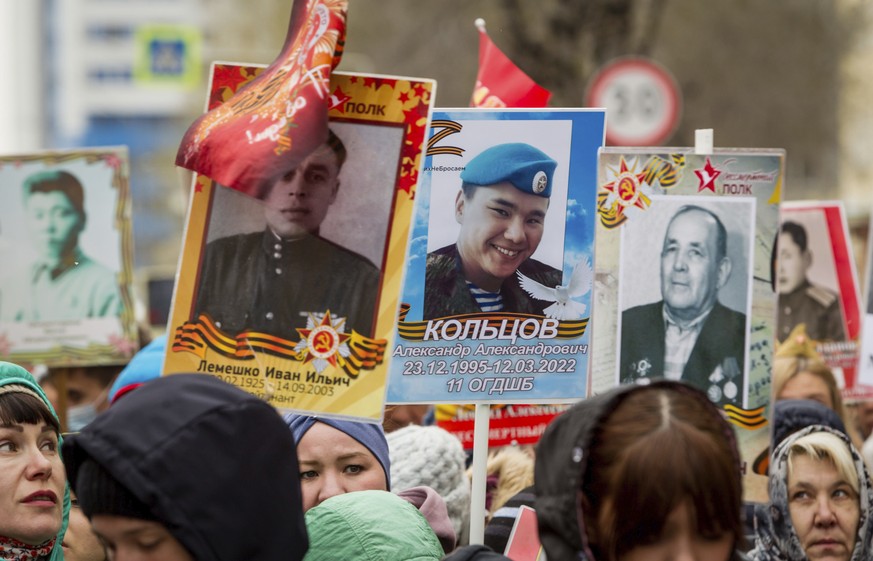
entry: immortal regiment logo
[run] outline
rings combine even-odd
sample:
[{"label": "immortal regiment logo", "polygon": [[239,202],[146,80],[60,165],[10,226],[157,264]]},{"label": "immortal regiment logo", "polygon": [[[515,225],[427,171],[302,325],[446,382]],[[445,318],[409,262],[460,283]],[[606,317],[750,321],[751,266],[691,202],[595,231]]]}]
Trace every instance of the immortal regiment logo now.
[{"label": "immortal regiment logo", "polygon": [[756,185],[772,185],[778,180],[779,170],[765,171],[758,170],[746,171],[730,171],[729,167],[737,162],[737,158],[728,158],[722,161],[717,168],[712,162],[710,157],[706,157],[703,167],[693,170],[698,179],[698,193],[708,190],[714,194],[727,195],[754,196],[754,189]]},{"label": "immortal regiment logo", "polygon": [[645,211],[651,204],[651,197],[654,193],[654,187],[658,186],[665,190],[675,186],[681,179],[683,170],[686,164],[685,155],[676,153],[665,158],[657,155],[650,156],[639,173],[636,169],[638,162],[635,158],[628,161],[622,155],[618,169],[607,165],[607,180],[602,186],[598,196],[598,211],[602,225],[610,229],[620,226],[635,212]]},{"label": "immortal regiment logo", "polygon": [[177,153],[176,164],[209,177],[221,184],[260,198],[266,195],[267,187],[302,160],[327,139],[327,110],[330,97],[330,74],[339,62],[343,50],[347,0],[309,0],[294,2],[286,42],[280,55],[264,72],[249,82],[230,99],[199,118],[187,131]]}]

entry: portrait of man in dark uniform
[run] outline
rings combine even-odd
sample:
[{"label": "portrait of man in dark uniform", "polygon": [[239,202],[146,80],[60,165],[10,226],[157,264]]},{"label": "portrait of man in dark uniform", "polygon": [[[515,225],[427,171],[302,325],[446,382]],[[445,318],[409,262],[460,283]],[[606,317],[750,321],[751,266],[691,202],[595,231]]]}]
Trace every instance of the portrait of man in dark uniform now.
[{"label": "portrait of man in dark uniform", "polygon": [[808,244],[807,232],[804,226],[794,221],[786,221],[781,224],[778,240],[777,280],[778,300],[778,340],[783,341],[798,324],[803,323],[810,338],[817,341],[840,341],[846,339],[839,295],[832,290],[811,282],[808,278],[808,273],[813,263],[813,256]]},{"label": "portrait of man in dark uniform", "polygon": [[542,315],[549,302],[532,298],[521,286],[518,273],[549,288],[561,285],[562,275],[560,270],[531,258],[541,241],[552,189],[557,162],[538,149],[526,143],[508,143],[490,147],[471,159],[459,176],[462,183],[454,203],[454,216],[460,227],[457,242],[428,253],[426,265],[423,319],[429,319],[475,312],[510,312]]},{"label": "portrait of man in dark uniform", "polygon": [[340,189],[339,174],[347,155],[343,142],[332,130],[327,142],[273,184],[263,201],[266,226],[263,231],[228,236],[208,242],[204,253],[193,315],[207,314],[223,332],[234,336],[247,329],[295,341],[299,336],[295,328],[305,328],[309,314],[330,312],[331,319],[345,318],[338,331],[349,333],[354,330],[363,335],[372,335],[381,275],[379,268],[366,258],[320,236],[319,229]]},{"label": "portrait of man in dark uniform", "polygon": [[743,375],[745,359],[746,314],[731,309],[719,302],[719,292],[726,284],[731,275],[733,264],[727,252],[727,231],[718,215],[710,209],[695,205],[686,205],[679,208],[669,221],[660,251],[660,301],[632,307],[623,311],[621,322],[620,383],[644,382],[655,377],[686,381],[707,392],[711,400],[720,405],[730,403],[742,406]]}]

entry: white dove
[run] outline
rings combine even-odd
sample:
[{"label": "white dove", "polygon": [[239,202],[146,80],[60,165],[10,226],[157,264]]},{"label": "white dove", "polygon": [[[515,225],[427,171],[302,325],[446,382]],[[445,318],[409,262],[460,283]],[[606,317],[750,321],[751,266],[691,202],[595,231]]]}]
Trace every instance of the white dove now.
[{"label": "white dove", "polygon": [[586,305],[572,299],[585,295],[591,290],[594,275],[590,260],[586,258],[575,265],[569,281],[566,285],[560,285],[553,288],[548,287],[532,279],[517,271],[520,285],[530,296],[539,300],[555,302],[544,309],[544,314],[549,318],[561,320],[581,320],[586,310]]}]

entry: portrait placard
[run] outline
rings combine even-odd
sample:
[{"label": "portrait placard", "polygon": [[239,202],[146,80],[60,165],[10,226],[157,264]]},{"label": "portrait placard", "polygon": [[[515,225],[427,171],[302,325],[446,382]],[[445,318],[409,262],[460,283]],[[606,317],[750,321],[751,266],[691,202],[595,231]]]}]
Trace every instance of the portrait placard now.
[{"label": "portrait placard", "polygon": [[4,264],[0,273],[0,353],[5,359],[20,363],[56,366],[75,366],[120,364],[127,361],[137,349],[138,341],[131,288],[133,260],[128,155],[126,146],[0,156],[0,175],[4,204],[0,210],[0,255]]},{"label": "portrait placard", "polygon": [[870,227],[868,227],[868,238],[866,248],[866,282],[864,291],[865,299],[862,333],[858,361],[858,387],[867,393],[873,393],[873,213],[871,213]]},{"label": "portrait placard", "polygon": [[834,373],[847,399],[865,398],[870,392],[856,387],[858,346],[861,327],[861,307],[857,273],[849,241],[848,226],[842,201],[792,201],[782,203],[780,232],[777,247],[777,290],[778,294],[777,339],[782,343],[799,324],[805,324],[804,332],[816,345],[816,350]]},{"label": "portrait placard", "polygon": [[593,242],[596,169],[596,151],[603,144],[605,115],[602,109],[448,109],[435,111],[415,214],[395,344],[388,391],[389,403],[552,403],[586,397],[588,385],[588,328],[593,280]]},{"label": "portrait placard", "polygon": [[[192,194],[181,262],[173,299],[170,326],[171,345],[164,365],[165,373],[202,372],[213,374],[267,400],[281,410],[315,413],[373,421],[382,418],[387,370],[386,348],[392,338],[415,191],[431,101],[436,85],[433,81],[383,76],[334,73],[331,81],[330,140],[273,184],[261,201],[198,176]],[[211,104],[220,103],[263,69],[221,63],[214,67]]]},{"label": "portrait placard", "polygon": [[[598,177],[598,214],[592,352],[594,358],[592,390],[599,393],[619,384],[646,383],[659,377],[685,381],[704,391],[738,429],[741,450],[748,463],[743,473],[752,474],[751,461],[769,441],[767,419],[770,396],[770,371],[775,330],[775,285],[773,252],[778,226],[785,153],[780,150],[717,149],[710,155],[697,155],[691,148],[637,149],[603,148],[600,153]],[[749,496],[766,495],[766,478],[746,486]]]}]

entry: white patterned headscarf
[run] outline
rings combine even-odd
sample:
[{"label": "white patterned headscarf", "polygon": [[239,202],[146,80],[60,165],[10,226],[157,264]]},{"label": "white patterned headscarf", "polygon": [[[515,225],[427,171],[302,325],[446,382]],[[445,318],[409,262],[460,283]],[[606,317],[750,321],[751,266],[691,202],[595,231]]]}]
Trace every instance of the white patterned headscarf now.
[{"label": "white patterned headscarf", "polygon": [[854,549],[849,561],[873,561],[873,521],[871,521],[871,507],[873,507],[873,488],[862,457],[851,441],[844,433],[823,425],[813,425],[797,432],[786,438],[776,447],[771,456],[768,488],[770,500],[769,505],[759,505],[755,512],[755,548],[748,554],[753,561],[804,561],[808,559],[793,525],[789,511],[787,481],[788,477],[788,458],[791,447],[800,438],[815,432],[830,432],[845,442],[851,453],[859,481],[859,505],[860,515]]}]

